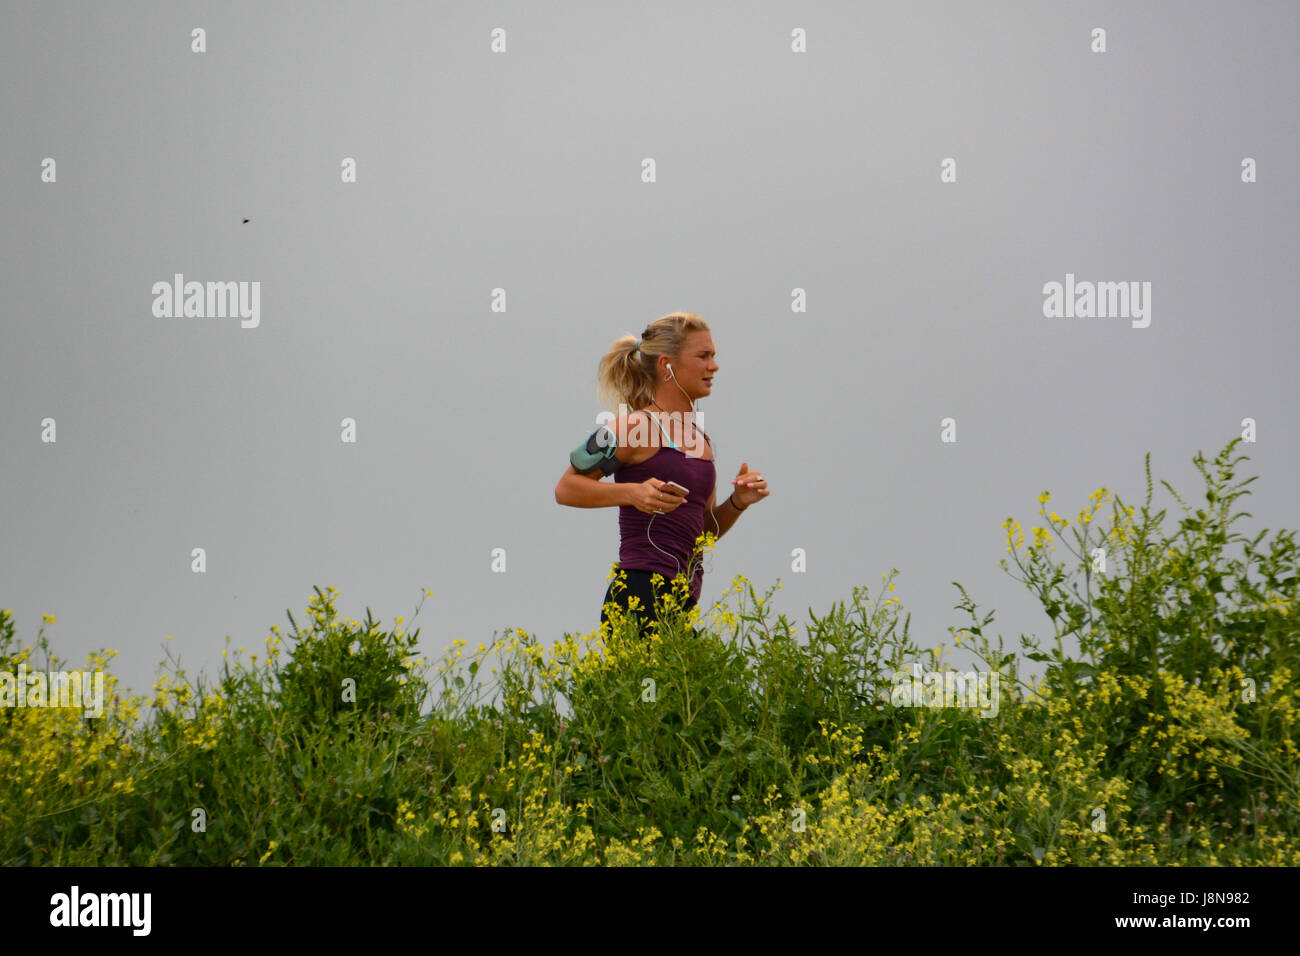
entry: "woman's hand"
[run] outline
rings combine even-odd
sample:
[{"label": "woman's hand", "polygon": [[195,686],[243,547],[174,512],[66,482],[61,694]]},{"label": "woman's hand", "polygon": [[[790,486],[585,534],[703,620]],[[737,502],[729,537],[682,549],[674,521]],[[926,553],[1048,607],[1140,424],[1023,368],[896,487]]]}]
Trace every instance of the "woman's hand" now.
[{"label": "woman's hand", "polygon": [[732,479],[732,483],[735,487],[733,494],[735,500],[741,508],[746,508],[750,505],[766,497],[770,492],[762,475],[748,469],[748,464],[743,462],[736,477]]},{"label": "woman's hand", "polygon": [[686,501],[686,497],[682,496],[665,486],[665,482],[655,478],[650,478],[634,487],[635,499],[632,504],[637,510],[649,514],[669,514]]}]

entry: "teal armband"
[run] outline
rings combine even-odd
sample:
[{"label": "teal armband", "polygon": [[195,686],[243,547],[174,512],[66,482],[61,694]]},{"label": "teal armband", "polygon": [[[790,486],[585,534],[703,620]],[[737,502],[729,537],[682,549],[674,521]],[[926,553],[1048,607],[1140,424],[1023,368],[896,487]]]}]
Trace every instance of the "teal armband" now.
[{"label": "teal armband", "polygon": [[570,461],[574,469],[582,475],[599,468],[605,476],[611,474],[624,466],[615,456],[617,441],[614,431],[602,425],[593,432],[587,440],[574,449],[570,456]]}]

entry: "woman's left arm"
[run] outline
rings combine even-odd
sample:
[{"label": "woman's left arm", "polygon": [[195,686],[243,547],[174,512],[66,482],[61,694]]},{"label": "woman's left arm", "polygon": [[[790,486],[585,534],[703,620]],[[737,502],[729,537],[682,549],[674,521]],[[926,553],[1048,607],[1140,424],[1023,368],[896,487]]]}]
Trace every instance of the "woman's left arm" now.
[{"label": "woman's left arm", "polygon": [[[733,525],[740,514],[730,498],[721,505],[714,508],[715,494],[710,496],[706,510],[712,513],[717,528],[716,537],[721,538]],[[705,532],[713,532],[713,525],[707,521],[704,528]]]},{"label": "woman's left arm", "polygon": [[715,508],[714,504],[716,491],[710,497],[706,510],[711,512],[719,530],[716,536],[719,538],[733,525],[742,511],[747,509],[749,505],[766,497],[771,492],[761,474],[749,471],[747,463],[742,463],[740,470],[731,483],[736,487],[723,505]]}]

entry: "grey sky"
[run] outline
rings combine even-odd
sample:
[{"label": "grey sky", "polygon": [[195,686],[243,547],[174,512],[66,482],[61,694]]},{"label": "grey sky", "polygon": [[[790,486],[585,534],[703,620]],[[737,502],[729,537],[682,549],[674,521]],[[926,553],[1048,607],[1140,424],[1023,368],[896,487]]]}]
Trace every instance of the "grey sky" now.
[{"label": "grey sky", "polygon": [[[0,40],[4,226],[1,401],[0,598],[29,642],[46,612],[55,649],[78,665],[90,647],[119,648],[116,671],[135,691],[149,690],[167,634],[192,668],[216,666],[226,636],[258,653],[270,627],[305,609],[314,585],[337,587],[342,614],[408,618],[426,587],[435,591],[417,620],[428,653],[518,626],[545,637],[592,630],[618,543],[616,510],[562,508],[551,494],[571,450],[596,424],[595,364],[614,339],[672,310],[696,311],[711,325],[721,367],[702,420],[717,442],[720,495],[744,459],[773,489],[722,541],[703,582],[706,606],[741,572],[761,589],[782,578],[775,606],[801,622],[897,566],[897,590],[922,646],[949,641],[959,579],[1008,636],[1051,628],[1032,596],[998,569],[1008,514],[1030,531],[1043,489],[1070,522],[1101,485],[1140,506],[1143,456],[1186,497],[1202,494],[1192,455],[1213,455],[1253,417],[1251,529],[1299,526],[1295,382],[1297,74],[1300,7],[1289,3],[1022,3],[96,4],[6,1]],[[178,273],[193,281],[260,283],[260,324],[244,329],[238,318],[155,317],[151,288]],[[1127,318],[1044,318],[1043,285],[1081,281],[1151,283],[1151,325],[1135,329]],[[807,573],[790,572],[791,549],[807,550]],[[939,441],[943,418],[957,419],[957,443]],[[206,549],[207,573],[190,572],[193,547]],[[358,442],[340,442],[342,419],[356,419]],[[207,53],[190,52],[193,28],[206,30]],[[791,312],[791,290],[806,289],[807,312]],[[1241,182],[1243,158],[1256,160],[1258,182]],[[1107,53],[1091,52],[1093,28],[1105,28]],[[57,444],[40,441],[45,418],[57,421]],[[340,182],[345,158],[357,160],[357,182]],[[505,30],[507,53],[490,52],[493,29]],[[655,159],[657,182],[641,182],[643,158]],[[795,29],[807,31],[807,53],[790,51]],[[946,157],[956,159],[956,182],[939,181]],[[41,181],[45,158],[57,162],[57,183]],[[505,575],[490,568],[496,547],[507,552]]]}]

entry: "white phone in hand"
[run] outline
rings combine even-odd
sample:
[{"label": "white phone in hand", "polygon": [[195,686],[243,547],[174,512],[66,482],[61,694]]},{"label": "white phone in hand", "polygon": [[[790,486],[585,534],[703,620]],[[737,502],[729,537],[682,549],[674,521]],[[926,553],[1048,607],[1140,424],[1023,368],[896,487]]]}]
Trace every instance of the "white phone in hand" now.
[{"label": "white phone in hand", "polygon": [[689,494],[689,490],[676,482],[670,481],[666,481],[661,487],[661,489],[666,489],[685,497]]}]

